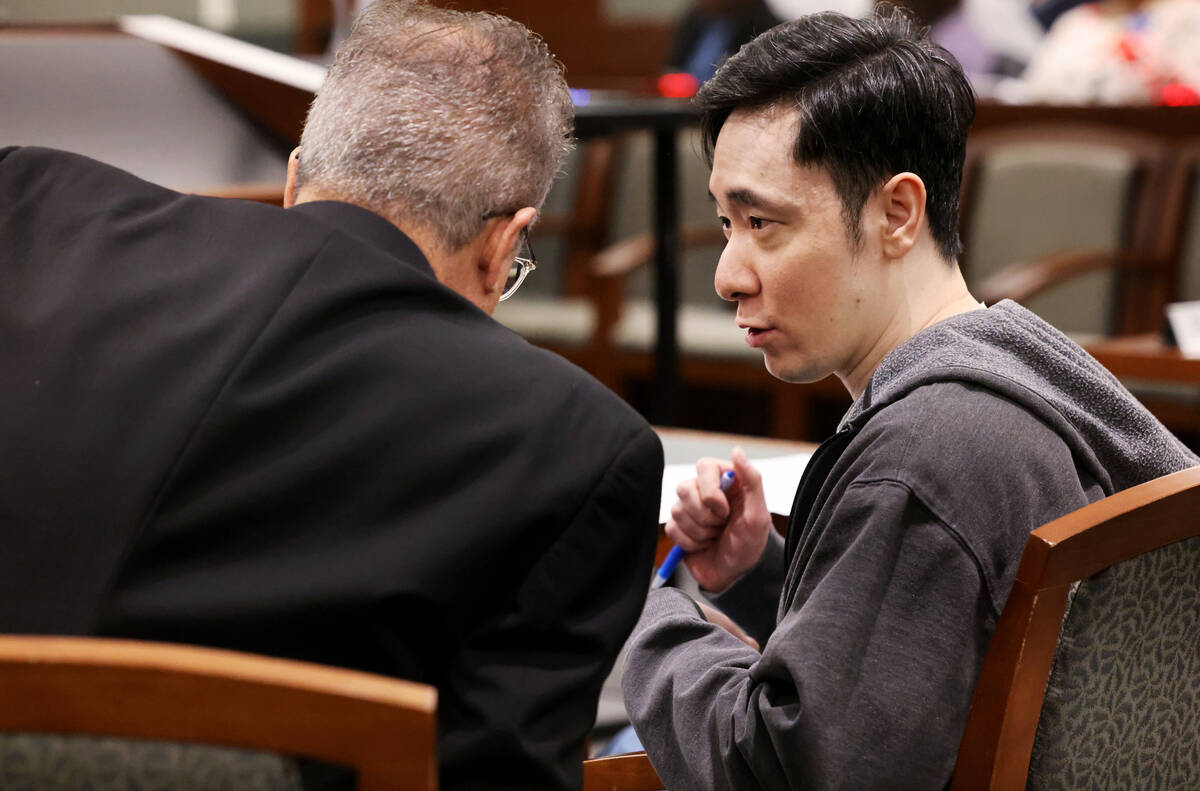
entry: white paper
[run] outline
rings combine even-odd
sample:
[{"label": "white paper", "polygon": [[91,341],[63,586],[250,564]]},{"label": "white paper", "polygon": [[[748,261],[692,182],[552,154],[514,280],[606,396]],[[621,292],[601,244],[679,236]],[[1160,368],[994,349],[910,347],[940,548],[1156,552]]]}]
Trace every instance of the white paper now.
[{"label": "white paper", "polygon": [[[812,454],[801,453],[790,455],[757,459],[752,458],[751,463],[761,474],[767,506],[771,513],[785,515],[789,514],[802,474]],[[670,517],[670,511],[677,499],[676,491],[677,485],[696,476],[695,463],[667,465],[664,469],[662,497],[660,508],[660,522],[665,523]]]},{"label": "white paper", "polygon": [[1183,356],[1189,358],[1200,358],[1200,301],[1189,301],[1191,302],[1173,303],[1166,306],[1167,316],[1177,343]]}]

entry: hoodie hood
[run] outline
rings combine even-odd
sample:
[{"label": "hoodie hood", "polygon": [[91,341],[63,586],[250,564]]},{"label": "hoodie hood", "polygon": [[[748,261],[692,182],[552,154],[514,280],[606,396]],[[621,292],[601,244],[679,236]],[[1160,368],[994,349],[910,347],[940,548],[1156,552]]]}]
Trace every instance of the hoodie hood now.
[{"label": "hoodie hood", "polygon": [[987,388],[1029,409],[1063,438],[1082,468],[1087,469],[1109,494],[1196,464],[1200,460],[1143,407],[1112,374],[1069,338],[1017,303],[1006,300],[987,309],[959,314],[925,329],[889,353],[878,366],[861,397],[853,405],[842,423],[861,426],[878,410],[926,384],[956,380]]}]

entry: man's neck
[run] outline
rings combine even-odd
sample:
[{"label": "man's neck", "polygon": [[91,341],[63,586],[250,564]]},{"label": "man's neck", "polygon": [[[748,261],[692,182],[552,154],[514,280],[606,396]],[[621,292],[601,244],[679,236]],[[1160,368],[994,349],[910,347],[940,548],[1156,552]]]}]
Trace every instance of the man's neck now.
[{"label": "man's neck", "polygon": [[931,264],[939,268],[911,269],[911,276],[902,278],[896,299],[890,303],[891,311],[875,339],[850,371],[837,374],[853,398],[859,398],[878,365],[888,353],[923,330],[945,319],[984,307],[969,292],[957,264],[938,259]]}]

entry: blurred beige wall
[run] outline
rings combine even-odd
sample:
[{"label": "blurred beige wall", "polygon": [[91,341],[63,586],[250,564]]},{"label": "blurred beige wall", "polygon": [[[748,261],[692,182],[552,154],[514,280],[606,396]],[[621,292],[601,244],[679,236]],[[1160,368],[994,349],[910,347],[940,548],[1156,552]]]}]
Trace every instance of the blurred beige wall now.
[{"label": "blurred beige wall", "polygon": [[0,22],[70,22],[103,21],[125,14],[165,14],[193,23],[207,20],[232,19],[232,30],[259,31],[289,30],[294,26],[296,0],[0,0]]},{"label": "blurred beige wall", "polygon": [[610,20],[625,22],[649,21],[660,22],[670,22],[681,16],[691,4],[691,0],[604,0],[603,11]]}]

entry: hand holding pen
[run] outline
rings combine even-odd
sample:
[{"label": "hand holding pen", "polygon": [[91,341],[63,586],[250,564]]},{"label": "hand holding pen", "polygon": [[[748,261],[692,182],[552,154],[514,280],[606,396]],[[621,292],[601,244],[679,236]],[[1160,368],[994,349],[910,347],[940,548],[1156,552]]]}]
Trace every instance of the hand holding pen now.
[{"label": "hand holding pen", "polygon": [[673,506],[665,533],[686,556],[683,561],[702,588],[713,593],[721,592],[758,561],[766,544],[771,522],[762,487],[761,475],[749,462],[741,447],[734,449],[730,460],[702,459],[697,463],[697,477],[679,484],[676,491],[680,500]]},{"label": "hand holding pen", "polygon": [[[670,578],[685,553],[683,549],[677,544],[670,551],[657,571],[653,576],[650,588],[652,590],[662,587]],[[728,492],[732,486],[735,479],[735,472],[731,469],[722,473],[719,480],[719,484],[721,492]]]}]

